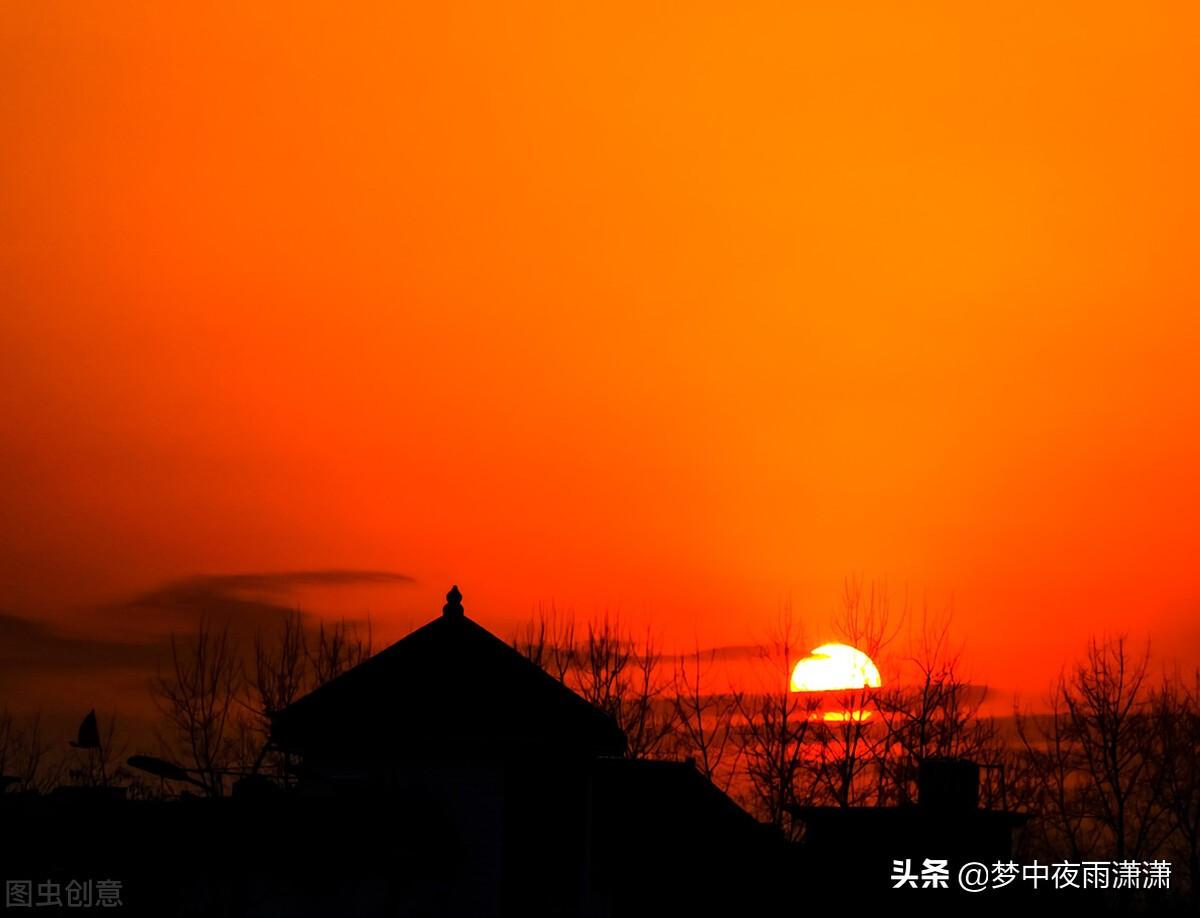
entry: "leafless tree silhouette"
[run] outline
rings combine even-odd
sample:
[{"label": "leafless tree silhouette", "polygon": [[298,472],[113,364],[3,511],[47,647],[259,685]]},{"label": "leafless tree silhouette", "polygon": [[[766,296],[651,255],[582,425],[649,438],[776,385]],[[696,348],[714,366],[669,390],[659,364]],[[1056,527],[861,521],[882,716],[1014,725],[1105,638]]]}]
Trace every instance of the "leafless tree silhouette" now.
[{"label": "leafless tree silhouette", "polygon": [[1050,696],[1047,715],[1016,713],[1017,730],[1037,783],[1034,804],[1040,815],[1041,840],[1052,850],[1069,850],[1072,857],[1147,858],[1157,851],[1166,838],[1170,823],[1163,795],[1165,777],[1163,737],[1155,721],[1152,694],[1147,683],[1149,648],[1134,654],[1124,636],[1105,640],[1091,639],[1083,659],[1061,674]]},{"label": "leafless tree silhouette", "polygon": [[[880,781],[879,804],[909,804],[917,801],[917,775],[920,762],[929,758],[964,758],[992,768],[1002,768],[1003,748],[994,719],[978,716],[988,689],[974,685],[962,675],[963,647],[951,638],[951,613],[933,615],[925,608],[911,638],[906,660],[911,677],[874,694],[874,706],[884,728],[878,756]],[[998,786],[986,783],[992,803],[999,803],[1004,795],[1002,779]]]},{"label": "leafless tree silhouette", "polygon": [[297,609],[281,619],[277,632],[272,636],[265,635],[261,630],[255,632],[253,647],[253,666],[247,690],[249,697],[247,705],[253,717],[258,751],[252,768],[257,772],[266,765],[281,780],[287,780],[289,773],[289,759],[275,753],[270,747],[270,717],[302,696],[311,682],[306,634],[302,615]]},{"label": "leafless tree silhouette", "polygon": [[299,611],[293,611],[282,619],[278,630],[272,639],[259,630],[254,635],[254,663],[251,692],[255,707],[265,721],[272,712],[279,711],[299,698],[305,691],[309,683],[307,645],[302,616]]},{"label": "leafless tree silhouette", "polygon": [[373,625],[369,616],[364,626],[343,619],[328,626],[323,620],[319,622],[317,630],[305,644],[314,686],[325,684],[370,657],[373,652]]},{"label": "leafless tree silhouette", "polygon": [[739,696],[737,712],[741,761],[747,787],[744,795],[748,808],[762,819],[794,838],[801,828],[793,819],[791,808],[796,802],[812,802],[812,781],[805,782],[806,746],[819,702],[816,696],[790,691],[791,667],[797,656],[807,650],[803,630],[795,619],[790,605],[784,605],[772,631],[759,645],[758,661],[761,685]]},{"label": "leafless tree silhouette", "polygon": [[575,622],[569,617],[560,617],[554,608],[548,614],[544,610],[513,639],[512,647],[613,718],[627,736],[626,755],[631,758],[649,758],[665,754],[671,744],[676,725],[672,680],[664,668],[662,655],[649,628],[640,638],[622,626],[619,617],[607,614],[586,624],[584,637],[578,640]]},{"label": "leafless tree silhouette", "polygon": [[[246,700],[242,703],[252,716],[253,736],[244,738],[242,742],[256,750],[250,757],[253,771],[260,771],[265,764],[282,779],[290,772],[287,756],[279,757],[269,746],[270,723],[272,714],[288,706],[307,692],[333,679],[370,657],[373,651],[373,628],[369,616],[363,625],[343,619],[330,625],[320,621],[315,631],[306,627],[303,614],[296,610],[282,618],[274,634],[256,631],[253,643],[253,658],[245,688]],[[243,719],[237,721],[239,729],[244,729]]]},{"label": "leafless tree silhouette", "polygon": [[537,614],[514,639],[512,647],[565,685],[570,681],[570,676],[577,664],[577,650],[575,644],[575,624],[572,616],[560,614],[553,604],[548,611],[540,604]]},{"label": "leafless tree silhouette", "polygon": [[1183,864],[1187,872],[1186,882],[1193,890],[1200,877],[1200,744],[1200,668],[1186,681],[1177,675],[1168,681],[1154,694],[1152,702],[1155,734],[1160,738],[1162,757],[1162,793],[1172,836],[1175,861]]},{"label": "leafless tree silhouette", "polygon": [[166,721],[166,734],[160,737],[168,752],[182,765],[191,770],[209,796],[223,795],[225,773],[246,763],[246,724],[238,722],[245,709],[239,703],[245,680],[243,668],[226,626],[217,632],[206,620],[201,620],[194,635],[186,641],[171,637],[171,667],[152,682],[154,700]]},{"label": "leafless tree silhouette", "polygon": [[14,791],[45,791],[56,785],[62,776],[61,762],[50,756],[51,748],[43,738],[41,714],[37,713],[22,719],[6,708],[0,710],[0,775],[13,779]]},{"label": "leafless tree silhouette", "polygon": [[724,791],[728,791],[736,775],[743,750],[741,744],[736,742],[735,718],[742,701],[741,695],[728,687],[722,692],[713,692],[707,681],[707,666],[713,662],[713,653],[704,654],[697,646],[692,654],[680,657],[675,664],[673,703],[676,717],[675,745],[682,757],[691,758],[701,773]]},{"label": "leafless tree silhouette", "polygon": [[576,691],[594,705],[612,716],[627,736],[627,756],[635,759],[652,757],[664,750],[666,742],[674,730],[674,710],[668,695],[669,685],[660,670],[661,655],[648,628],[640,644],[632,633],[623,629],[618,618],[606,614],[602,619],[588,623],[585,638],[577,651],[572,676]]}]

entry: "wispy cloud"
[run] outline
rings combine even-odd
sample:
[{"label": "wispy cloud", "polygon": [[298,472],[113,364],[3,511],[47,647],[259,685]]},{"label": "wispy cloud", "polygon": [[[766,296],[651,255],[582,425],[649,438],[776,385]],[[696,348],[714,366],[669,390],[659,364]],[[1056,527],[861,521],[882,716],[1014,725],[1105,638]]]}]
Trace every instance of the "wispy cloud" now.
[{"label": "wispy cloud", "polygon": [[669,662],[687,661],[694,660],[698,654],[701,662],[732,661],[761,658],[765,652],[764,648],[757,645],[722,645],[706,648],[701,648],[697,651],[690,651],[662,657],[664,661]]},{"label": "wispy cloud", "polygon": [[114,613],[123,613],[140,624],[169,628],[190,625],[201,615],[219,623],[228,622],[239,628],[271,627],[283,616],[296,610],[298,604],[287,600],[296,590],[308,587],[344,587],[414,583],[414,578],[392,571],[345,569],[318,569],[275,572],[199,575],[171,581],[135,597],[109,610]]},{"label": "wispy cloud", "polygon": [[271,631],[283,617],[297,610],[296,592],[310,587],[345,587],[414,583],[412,577],[389,570],[320,569],[270,572],[199,575],[173,580],[122,601],[99,608],[79,621],[75,632],[37,620],[0,612],[0,685],[12,687],[24,676],[69,671],[97,671],[121,669],[152,669],[166,654],[170,633],[188,633],[202,617],[221,627],[228,625],[235,639],[245,640],[257,630]]},{"label": "wispy cloud", "polygon": [[20,673],[66,670],[77,671],[148,666],[156,659],[163,642],[116,641],[83,637],[67,634],[44,623],[0,612],[0,684],[7,685]]}]

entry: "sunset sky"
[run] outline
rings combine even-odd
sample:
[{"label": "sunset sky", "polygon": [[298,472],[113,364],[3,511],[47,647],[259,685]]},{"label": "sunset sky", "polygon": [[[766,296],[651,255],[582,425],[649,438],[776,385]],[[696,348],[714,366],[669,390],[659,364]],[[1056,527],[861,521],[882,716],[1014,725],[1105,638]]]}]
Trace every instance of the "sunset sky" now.
[{"label": "sunset sky", "polygon": [[887,582],[894,598],[952,608],[977,679],[1038,692],[1092,632],[1130,630],[1189,667],[1200,659],[1200,230],[1200,7],[1194,4],[974,3],[198,4],[17,0],[0,10],[0,642],[0,700],[27,707],[71,692],[103,703],[149,659],[139,652],[208,601],[255,614],[293,603],[322,614],[365,614],[392,638],[437,613],[450,583],[461,585],[468,614],[505,637],[541,603],[652,624],[672,648],[750,643],[789,602],[821,644],[847,575]]}]

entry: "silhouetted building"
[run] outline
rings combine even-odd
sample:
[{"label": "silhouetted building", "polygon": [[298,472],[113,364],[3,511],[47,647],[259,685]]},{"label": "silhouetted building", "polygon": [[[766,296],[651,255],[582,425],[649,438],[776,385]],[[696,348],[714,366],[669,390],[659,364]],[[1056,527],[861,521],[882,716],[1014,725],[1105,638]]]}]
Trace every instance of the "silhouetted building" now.
[{"label": "silhouetted building", "polygon": [[691,901],[697,908],[717,901],[746,902],[740,871],[779,841],[687,763],[624,761],[625,735],[609,717],[466,616],[456,587],[439,617],[272,717],[273,745],[302,762],[300,792],[306,795],[386,800],[399,809],[418,803],[443,826],[455,849],[447,868],[454,877],[445,888],[447,915],[606,915],[661,914]]},{"label": "silhouetted building", "polygon": [[[990,893],[982,899],[960,890],[956,873],[968,861],[991,865],[1011,859],[1014,831],[1026,822],[1026,815],[979,807],[980,766],[962,759],[931,758],[919,764],[917,804],[904,806],[882,807],[792,806],[793,815],[803,822],[805,858],[809,875],[822,880],[822,889],[834,899],[845,889],[853,889],[861,901],[915,907],[926,913],[962,909],[964,895],[970,899],[974,911],[1012,909],[1012,899],[1022,893],[1019,883],[1005,897]],[[947,861],[949,888],[926,888],[922,875],[925,859]],[[895,882],[897,861],[908,864],[917,878],[913,885]]]},{"label": "silhouetted building", "polygon": [[464,614],[457,588],[450,593],[442,615],[272,716],[271,740],[280,749],[303,757],[307,770],[338,784],[367,782],[375,786],[390,786],[414,764],[466,761],[483,763],[576,760],[624,754],[625,737],[613,720]]},{"label": "silhouetted building", "polygon": [[588,896],[590,767],[598,757],[622,755],[626,737],[611,719],[464,614],[459,593],[453,589],[441,616],[273,716],[272,743],[302,761],[301,794],[383,797],[399,807],[409,800],[436,812],[457,846],[450,865],[455,877],[448,890],[450,914],[579,914]]},{"label": "silhouetted building", "polygon": [[596,915],[715,915],[744,916],[778,914],[778,907],[788,907],[801,877],[796,851],[771,827],[757,821],[698,771],[692,762],[600,759],[594,769],[591,896]]}]

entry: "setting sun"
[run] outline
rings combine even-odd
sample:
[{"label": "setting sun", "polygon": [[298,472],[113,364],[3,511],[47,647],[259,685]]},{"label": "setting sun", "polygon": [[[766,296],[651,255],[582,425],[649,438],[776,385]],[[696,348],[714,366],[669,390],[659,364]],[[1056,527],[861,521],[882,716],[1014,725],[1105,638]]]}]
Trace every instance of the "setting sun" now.
[{"label": "setting sun", "polygon": [[827,643],[814,649],[794,667],[791,678],[791,690],[797,692],[809,692],[880,687],[881,683],[879,671],[868,655],[849,645],[838,643]]}]

